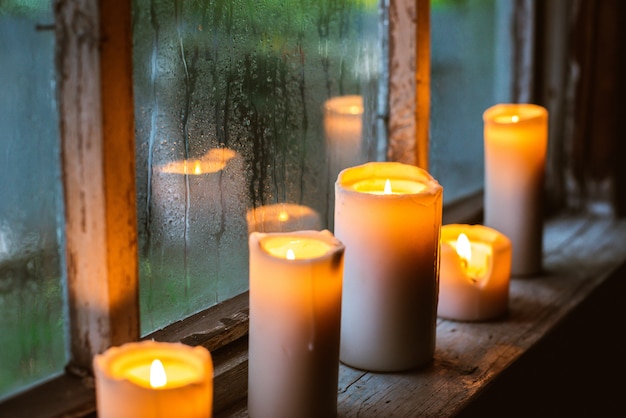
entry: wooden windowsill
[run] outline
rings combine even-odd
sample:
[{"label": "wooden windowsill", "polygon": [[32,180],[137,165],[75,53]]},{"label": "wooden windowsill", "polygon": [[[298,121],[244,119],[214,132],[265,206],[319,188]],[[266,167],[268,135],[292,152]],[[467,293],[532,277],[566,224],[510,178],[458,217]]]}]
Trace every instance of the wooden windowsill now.
[{"label": "wooden windowsill", "polygon": [[[536,278],[512,278],[509,315],[499,320],[480,323],[464,323],[445,320],[438,320],[436,352],[432,364],[424,369],[401,373],[371,373],[340,365],[338,406],[339,416],[451,416],[459,414],[477,404],[483,394],[499,384],[499,378],[541,347],[541,343],[599,288],[611,279],[624,275],[626,270],[626,221],[588,216],[563,216],[546,222],[544,238],[544,273]],[[215,366],[215,417],[246,417],[247,375],[247,293],[238,297],[145,337],[163,341],[182,341],[191,345],[202,345],[211,349]],[[0,416],[59,417],[95,417],[93,381],[89,376],[77,377],[66,375],[50,381],[0,404]]]},{"label": "wooden windowsill", "polygon": [[[365,417],[452,416],[461,414],[493,386],[498,384],[497,377],[518,364],[570,316],[575,309],[589,298],[602,285],[610,279],[617,279],[626,272],[626,221],[583,216],[579,217],[560,217],[546,223],[544,238],[544,273],[537,277],[512,279],[510,294],[510,309],[508,315],[500,320],[478,323],[465,323],[438,319],[436,351],[432,364],[424,369],[401,373],[376,373],[361,371],[340,364],[338,411],[340,417]],[[231,417],[246,417],[245,398],[238,406],[221,415]],[[514,405],[510,405],[511,410],[500,411],[500,415],[512,416]],[[521,393],[519,403],[533,403]],[[581,381],[579,385],[599,384]],[[588,362],[593,359],[581,359]]]}]

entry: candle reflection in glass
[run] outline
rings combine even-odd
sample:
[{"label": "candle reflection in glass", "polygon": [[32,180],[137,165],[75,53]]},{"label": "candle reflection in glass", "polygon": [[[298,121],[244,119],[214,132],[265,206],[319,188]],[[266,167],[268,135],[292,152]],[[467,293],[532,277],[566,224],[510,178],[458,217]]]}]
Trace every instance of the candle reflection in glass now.
[{"label": "candle reflection in glass", "polygon": [[311,208],[306,206],[289,203],[277,203],[279,204],[267,205],[250,209],[247,214],[248,232],[288,232],[302,230],[321,230],[321,220],[319,214]]},{"label": "candle reflection in glass", "polygon": [[[324,108],[324,129],[326,141],[329,184],[330,191],[334,190],[334,184],[341,170],[364,162],[363,155],[363,97],[358,95],[336,96],[326,101]],[[328,205],[329,219],[329,226],[332,230],[334,223],[333,217],[334,207],[334,194],[330,192]]]},{"label": "candle reflection in glass", "polygon": [[245,211],[247,196],[247,187],[245,183],[245,162],[242,156],[234,150],[226,148],[212,148],[201,157],[176,161],[154,166],[151,182],[151,193],[148,197],[150,203],[147,217],[150,246],[146,248],[146,262],[142,264],[142,285],[151,290],[142,294],[142,317],[148,321],[155,320],[153,327],[162,326],[169,316],[161,313],[171,310],[171,317],[176,317],[177,312],[193,312],[227,297],[233,296],[247,287],[247,281],[221,280],[224,276],[246,277],[247,253]]}]

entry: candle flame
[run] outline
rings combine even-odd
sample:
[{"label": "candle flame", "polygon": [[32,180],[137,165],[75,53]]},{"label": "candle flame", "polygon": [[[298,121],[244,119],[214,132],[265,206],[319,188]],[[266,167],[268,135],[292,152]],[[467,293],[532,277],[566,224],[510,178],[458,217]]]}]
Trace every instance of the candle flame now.
[{"label": "candle flame", "polygon": [[467,263],[471,260],[472,256],[471,244],[465,233],[461,233],[457,239],[456,251],[460,258]]},{"label": "candle flame", "polygon": [[295,260],[295,254],[293,250],[292,249],[288,249],[286,253],[286,258],[289,260]]},{"label": "candle flame", "polygon": [[201,174],[201,163],[199,161],[195,161],[194,172],[194,174]]},{"label": "candle flame", "polygon": [[513,115],[511,119],[513,123],[515,123],[519,122],[519,116],[517,115]]},{"label": "candle flame", "polygon": [[284,222],[288,220],[289,218],[289,213],[286,211],[280,211],[278,215],[278,219],[280,222]]},{"label": "candle flame", "polygon": [[152,388],[157,388],[165,386],[167,383],[167,378],[164,367],[162,363],[159,359],[155,359],[152,363],[150,369],[150,384]]},{"label": "candle flame", "polygon": [[392,194],[392,190],[390,181],[388,178],[385,183],[383,194],[389,195],[387,194]]}]

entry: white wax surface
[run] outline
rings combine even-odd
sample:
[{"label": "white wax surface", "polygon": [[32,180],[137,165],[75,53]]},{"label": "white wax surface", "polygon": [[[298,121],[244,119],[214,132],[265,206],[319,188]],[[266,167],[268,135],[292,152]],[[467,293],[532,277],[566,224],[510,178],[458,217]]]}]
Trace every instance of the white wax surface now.
[{"label": "white wax surface", "polygon": [[[340,319],[344,246],[327,231],[297,231],[290,233],[252,233],[249,238],[250,256],[250,323],[249,340],[248,415],[254,417],[332,417],[337,415],[337,395],[339,356]],[[287,259],[287,250],[293,250],[296,259]]]},{"label": "white wax surface", "polygon": [[[511,244],[509,239],[496,230],[480,225],[468,225],[452,224],[442,226],[441,237],[441,258],[438,315],[443,318],[462,321],[482,321],[497,318],[505,314],[508,309],[508,301],[511,263]],[[457,251],[457,240],[460,233],[465,233],[471,243],[472,251],[472,257],[469,262],[460,257]]]},{"label": "white wax surface", "polygon": [[[335,234],[346,246],[342,310],[341,361],[356,368],[377,371],[397,371],[423,366],[431,361],[435,345],[438,275],[439,236],[441,224],[441,209],[442,187],[426,172],[416,167],[398,163],[369,163],[342,171],[336,183]],[[388,195],[354,190],[356,185],[367,183],[378,185],[383,184],[387,178],[398,184],[399,180],[407,192]]]},{"label": "white wax surface", "polygon": [[[151,341],[143,341],[112,348],[94,358],[94,370],[98,418],[167,418],[171,417],[184,418],[208,418],[212,416],[213,389],[213,367],[210,353],[202,347],[192,347],[178,343],[166,343]],[[155,358],[162,361],[168,380],[164,387],[152,388],[150,384],[150,366]]]},{"label": "white wax surface", "polygon": [[[513,249],[512,268],[511,274],[515,276],[533,275],[539,273],[542,268],[543,205],[542,198],[548,135],[548,115],[546,109],[539,106],[527,104],[500,104],[487,109],[484,114],[485,178],[485,209],[484,224],[502,232],[511,240]],[[512,121],[517,116],[517,122]]]}]

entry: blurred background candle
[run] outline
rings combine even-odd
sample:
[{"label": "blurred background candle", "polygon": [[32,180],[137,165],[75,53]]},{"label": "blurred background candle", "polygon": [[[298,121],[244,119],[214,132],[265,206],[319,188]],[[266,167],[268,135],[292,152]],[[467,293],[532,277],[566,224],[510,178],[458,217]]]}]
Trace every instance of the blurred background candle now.
[{"label": "blurred background candle", "polygon": [[548,135],[548,114],[545,108],[531,104],[500,104],[487,109],[484,113],[485,186],[484,224],[501,232],[512,241],[512,260],[511,275],[516,276],[533,275],[542,271],[542,253],[543,211],[542,198]]},{"label": "blurred background candle", "polygon": [[210,352],[202,347],[192,347],[179,343],[167,343],[151,341],[144,341],[111,348],[104,353],[94,357],[94,364],[98,418],[207,418],[212,416],[213,386],[213,367]]},{"label": "blurred background candle", "polygon": [[291,232],[301,230],[321,230],[321,220],[319,214],[311,208],[306,206],[289,203],[277,203],[279,204],[267,205],[250,209],[247,214],[248,232]]},{"label": "blurred background candle", "polygon": [[397,371],[422,366],[431,361],[434,352],[437,303],[439,255],[439,237],[441,225],[443,188],[425,171],[416,167],[399,163],[368,163],[341,171],[336,184],[335,235],[346,247],[342,310],[341,361],[355,368],[376,371]]},{"label": "blurred background candle", "polygon": [[337,415],[337,397],[339,358],[340,319],[344,247],[328,230],[322,231],[300,231],[288,233],[252,233],[249,238],[250,256],[250,306],[248,412],[251,417],[332,417]]},{"label": "blurred background candle", "polygon": [[494,229],[480,225],[469,225],[451,224],[442,226],[441,237],[441,258],[438,307],[438,316],[459,321],[479,321],[493,319],[507,313],[511,262],[511,244],[508,238]]},{"label": "blurred background candle", "polygon": [[[328,177],[331,183],[329,184],[330,190],[334,190],[334,183],[340,171],[363,162],[363,114],[364,110],[363,103],[363,97],[358,95],[335,96],[326,101],[324,107],[324,129],[326,141],[328,164]],[[328,204],[329,214],[334,212],[334,194],[331,194]],[[333,217],[329,216],[329,228],[333,229]]]}]

